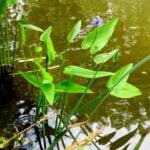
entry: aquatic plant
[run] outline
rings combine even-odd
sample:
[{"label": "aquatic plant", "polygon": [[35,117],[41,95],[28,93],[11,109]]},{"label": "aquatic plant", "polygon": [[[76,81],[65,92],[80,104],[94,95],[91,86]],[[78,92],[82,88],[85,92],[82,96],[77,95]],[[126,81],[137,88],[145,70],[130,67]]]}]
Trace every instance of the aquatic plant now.
[{"label": "aquatic plant", "polygon": [[[9,6],[13,6],[18,1],[14,0],[0,0],[0,92],[0,99],[4,101],[1,101],[0,104],[1,104],[5,103],[8,99],[9,100],[12,90],[12,87],[11,87],[13,79],[11,75],[10,75],[13,71],[15,62],[15,58],[16,44],[16,37],[17,33],[15,33],[14,38],[13,52],[11,52],[10,43],[11,42],[10,35],[11,30],[10,28],[8,16],[9,16],[9,12],[8,10]],[[9,95],[6,93],[10,93]]]},{"label": "aquatic plant", "polygon": [[[7,11],[10,5],[11,6],[12,6],[16,4],[18,2],[15,0],[0,0],[0,28],[1,40],[0,38],[2,45],[1,43],[0,58],[0,64],[1,66],[4,65],[9,67],[9,65],[13,65],[14,61],[14,56],[13,53],[11,58],[10,54],[10,43],[9,45],[10,39],[10,30],[8,18],[9,12]],[[14,49],[15,47],[16,41],[14,41]],[[15,52],[15,49],[14,50]]]},{"label": "aquatic plant", "polygon": [[[83,40],[81,46],[82,49],[87,50],[87,56],[84,56],[83,60],[79,66],[71,65],[63,67],[65,56],[67,52],[67,47],[63,52],[59,54],[55,51],[51,36],[52,26],[48,27],[44,32],[40,29],[42,33],[40,39],[46,46],[46,59],[45,66],[41,61],[35,60],[34,62],[36,67],[40,70],[40,74],[31,73],[19,71],[20,75],[24,77],[29,83],[38,88],[37,102],[36,121],[40,112],[40,108],[42,111],[42,116],[46,115],[47,106],[50,105],[51,106],[56,105],[55,108],[60,110],[60,114],[58,114],[55,127],[55,138],[51,145],[50,145],[48,149],[53,149],[54,147],[68,130],[68,126],[70,122],[71,117],[79,112],[96,101],[98,102],[96,108],[90,113],[88,117],[89,122],[103,101],[110,95],[121,98],[131,98],[142,94],[140,90],[136,87],[128,82],[129,75],[136,69],[146,62],[150,60],[150,56],[146,57],[135,65],[130,63],[120,68],[115,72],[111,72],[103,70],[101,70],[106,62],[112,60],[114,67],[118,61],[119,52],[118,48],[109,52],[101,53],[102,49],[106,46],[110,39],[114,31],[118,21],[118,19],[113,19],[101,25],[102,21],[97,17],[98,22],[94,29],[87,34]],[[94,93],[91,88],[96,78],[109,77],[108,81],[106,83],[106,88],[104,92],[92,99],[86,103],[81,105],[86,95]],[[67,37],[68,47],[72,43],[79,33],[81,28],[81,21],[78,21],[70,32]],[[77,100],[70,113],[66,114],[65,111],[66,103],[69,99],[68,94],[82,94]],[[48,68],[55,62],[56,58],[61,58],[60,65],[55,75],[53,75],[49,72]],[[86,68],[86,60],[93,58],[93,63],[95,63],[94,69],[90,69]],[[87,85],[82,85],[76,82],[76,77],[85,78],[88,80]],[[67,75],[68,77],[62,80],[59,75],[63,73]],[[24,27],[30,28],[32,26],[26,23],[25,23]],[[44,125],[45,123],[43,121],[43,137],[45,137]],[[44,147],[47,148],[46,143],[44,138]]]}]

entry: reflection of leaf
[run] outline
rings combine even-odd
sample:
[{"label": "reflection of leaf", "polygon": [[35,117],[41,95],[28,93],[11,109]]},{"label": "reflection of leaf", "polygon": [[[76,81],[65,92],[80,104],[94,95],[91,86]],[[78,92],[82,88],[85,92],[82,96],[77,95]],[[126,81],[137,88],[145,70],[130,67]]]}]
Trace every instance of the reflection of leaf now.
[{"label": "reflection of leaf", "polygon": [[143,132],[142,130],[141,137],[134,148],[134,150],[139,150],[142,144],[143,143],[146,136],[150,131],[150,126],[149,126],[145,129],[144,130],[143,126],[139,126],[141,129],[142,127]]},{"label": "reflection of leaf", "polygon": [[126,145],[122,150],[127,150],[130,144],[130,143]]},{"label": "reflection of leaf", "polygon": [[111,142],[110,149],[111,150],[115,150],[120,147],[127,143],[135,134],[138,128],[136,128],[136,129],[129,133],[123,136],[112,143]]},{"label": "reflection of leaf", "polygon": [[103,145],[107,144],[110,140],[116,133],[116,131],[115,131],[111,133],[106,135],[103,137],[102,136],[100,140],[98,140],[99,145],[100,144],[104,144]]}]

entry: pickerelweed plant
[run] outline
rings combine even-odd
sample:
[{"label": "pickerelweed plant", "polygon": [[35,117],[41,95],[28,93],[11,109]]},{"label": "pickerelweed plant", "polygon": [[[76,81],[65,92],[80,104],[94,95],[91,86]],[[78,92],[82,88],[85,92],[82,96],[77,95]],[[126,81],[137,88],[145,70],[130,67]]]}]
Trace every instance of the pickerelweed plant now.
[{"label": "pickerelweed plant", "polygon": [[[27,28],[38,31],[42,32],[40,37],[40,41],[43,42],[43,48],[39,47],[40,51],[46,49],[46,57],[45,66],[41,59],[35,59],[34,62],[35,66],[41,71],[32,73],[19,71],[20,75],[24,77],[27,81],[38,89],[37,99],[36,103],[37,107],[36,112],[36,122],[42,109],[42,114],[43,118],[46,115],[47,107],[55,105],[56,109],[60,110],[60,115],[59,113],[56,120],[55,129],[55,138],[51,145],[50,145],[48,149],[52,150],[54,147],[68,130],[68,125],[69,127],[71,116],[75,115],[94,102],[98,101],[96,108],[89,114],[88,121],[90,121],[94,114],[98,109],[102,102],[110,95],[121,98],[132,98],[141,95],[141,91],[136,87],[128,82],[129,75],[136,69],[146,62],[150,60],[150,56],[146,57],[140,61],[135,65],[130,63],[120,68],[114,72],[105,71],[101,70],[103,66],[107,61],[112,60],[114,65],[118,62],[119,50],[117,49],[113,50],[109,52],[102,53],[102,49],[106,46],[110,39],[114,31],[118,21],[118,19],[114,19],[110,20],[104,24],[101,19],[97,17],[95,21],[93,21],[94,28],[86,35],[82,42],[81,47],[82,49],[87,51],[87,56],[84,56],[83,60],[80,64],[80,66],[71,65],[63,67],[64,62],[68,47],[72,44],[79,33],[81,29],[81,21],[78,21],[70,32],[67,37],[67,41],[68,43],[66,48],[63,52],[59,54],[55,51],[53,43],[51,38],[52,26],[49,27],[44,31],[38,27],[32,25],[27,23],[28,22],[21,21],[22,29]],[[106,83],[106,90],[99,95],[89,101],[83,105],[83,101],[86,95],[96,93],[90,89],[94,83],[95,79],[104,77],[110,77]],[[65,111],[66,103],[69,99],[68,94],[82,94],[77,100],[70,113],[66,115]],[[56,75],[52,75],[48,68],[55,62],[56,58],[61,59],[58,70],[56,71]],[[88,82],[84,86],[80,84],[75,82],[75,77],[86,78]],[[91,58],[94,64],[95,64],[94,69],[87,69],[85,63]],[[67,78],[61,80],[60,76],[62,73],[67,75]],[[43,122],[43,138],[45,135],[45,131],[44,126],[45,122]],[[47,148],[46,143],[44,138],[44,147]]]}]

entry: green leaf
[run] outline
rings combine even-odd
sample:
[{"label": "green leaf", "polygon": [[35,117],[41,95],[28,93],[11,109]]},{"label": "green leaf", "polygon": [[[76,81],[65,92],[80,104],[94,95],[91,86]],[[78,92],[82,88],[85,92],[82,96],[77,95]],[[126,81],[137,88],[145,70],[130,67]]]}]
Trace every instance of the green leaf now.
[{"label": "green leaf", "polygon": [[43,83],[40,87],[40,88],[45,96],[47,100],[50,105],[53,105],[54,100],[54,96],[55,92],[53,91],[55,91],[55,87],[53,83],[52,82],[50,83]]},{"label": "green leaf", "polygon": [[75,38],[80,31],[81,27],[81,19],[80,22],[79,20],[73,28],[68,35],[67,40],[69,43],[72,43]]},{"label": "green leaf", "polygon": [[19,22],[23,27],[33,30],[41,32],[43,32],[43,28],[42,30],[41,28],[34,25],[30,24],[25,20],[21,19],[23,20],[20,20]]},{"label": "green leaf", "polygon": [[86,49],[90,48],[90,53],[93,54],[94,54],[99,51],[107,44],[111,37],[114,31],[116,25],[118,21],[118,19],[113,19],[109,21],[105,24],[100,27],[96,28],[86,36],[81,45],[82,49]]},{"label": "green leaf", "polygon": [[110,94],[116,97],[123,98],[130,98],[141,95],[142,94],[140,90],[136,87],[128,83],[124,83],[126,84],[123,86],[124,87],[119,90],[117,89],[118,90],[115,89],[111,91],[113,92],[110,92]]},{"label": "green leaf", "polygon": [[113,58],[113,62],[114,64],[118,64],[119,60],[119,52],[118,51],[114,54]]},{"label": "green leaf", "polygon": [[2,1],[7,1],[7,6],[11,6],[16,4],[17,2],[17,0],[4,0]]},{"label": "green leaf", "polygon": [[[65,80],[63,81],[56,86],[56,91],[59,92],[74,93],[84,93],[86,91],[87,87],[85,87],[79,84],[73,82],[67,81],[69,80]],[[89,88],[86,93],[90,94],[93,93]]]},{"label": "green leaf", "polygon": [[52,27],[50,26],[41,34],[40,39],[41,41],[45,42],[49,40],[50,38],[51,33],[52,31]]},{"label": "green leaf", "polygon": [[87,69],[77,66],[70,66],[72,65],[65,67],[65,70],[63,72],[66,74],[78,76],[88,78],[98,78],[108,76],[114,75],[114,73],[110,72],[100,71],[96,71],[98,72],[91,70]]},{"label": "green leaf", "polygon": [[38,53],[40,53],[42,51],[42,47],[40,46],[36,46],[35,48],[35,52]]},{"label": "green leaf", "polygon": [[25,78],[28,82],[36,87],[40,87],[42,80],[39,76],[26,72],[19,71],[20,75]]},{"label": "green leaf", "polygon": [[[107,83],[108,84],[106,84],[108,89],[112,89],[112,88],[116,90],[119,90],[123,88],[129,76],[129,74],[125,77],[124,76],[127,72],[129,72],[129,70],[131,70],[133,66],[132,62],[131,64],[129,64],[125,66],[120,69],[112,76],[110,78]],[[122,77],[124,77],[124,78],[122,80]]]},{"label": "green leaf", "polygon": [[97,64],[104,63],[113,57],[118,51],[118,49],[116,50],[114,50],[108,53],[99,54],[94,57],[94,62]]},{"label": "green leaf", "polygon": [[48,63],[49,64],[53,62],[56,56],[56,53],[54,49],[53,43],[50,36],[51,35],[52,27],[51,26],[45,30],[40,37],[40,40],[46,43],[47,49]]},{"label": "green leaf", "polygon": [[5,10],[7,5],[7,1],[5,0],[0,0],[0,14],[1,16],[4,12],[4,10]]},{"label": "green leaf", "polygon": [[7,8],[7,7],[12,6],[17,3],[17,0],[0,0],[0,15],[2,15]]},{"label": "green leaf", "polygon": [[42,75],[44,79],[50,81],[50,82],[53,81],[53,77],[47,72],[46,72],[45,68],[40,65],[36,60],[35,63],[38,67],[39,68]]}]

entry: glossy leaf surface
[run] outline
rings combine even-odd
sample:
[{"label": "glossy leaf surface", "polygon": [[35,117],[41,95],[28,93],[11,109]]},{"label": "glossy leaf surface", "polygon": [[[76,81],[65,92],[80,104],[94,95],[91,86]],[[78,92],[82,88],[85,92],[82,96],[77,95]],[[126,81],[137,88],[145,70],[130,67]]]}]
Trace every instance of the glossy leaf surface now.
[{"label": "glossy leaf surface", "polygon": [[114,73],[110,72],[101,71],[97,71],[97,72],[92,70],[83,68],[78,66],[67,66],[64,71],[65,74],[73,75],[87,78],[98,78],[108,76],[114,75]]}]

